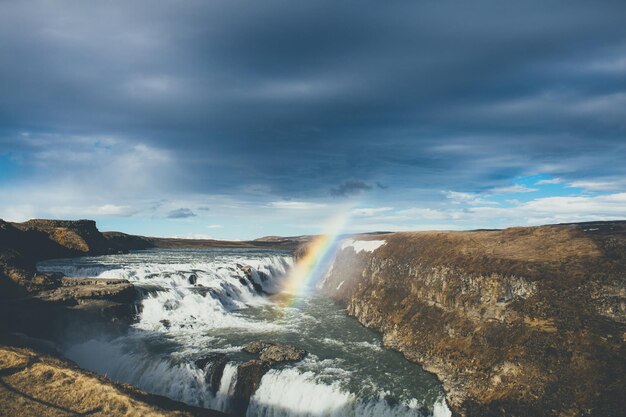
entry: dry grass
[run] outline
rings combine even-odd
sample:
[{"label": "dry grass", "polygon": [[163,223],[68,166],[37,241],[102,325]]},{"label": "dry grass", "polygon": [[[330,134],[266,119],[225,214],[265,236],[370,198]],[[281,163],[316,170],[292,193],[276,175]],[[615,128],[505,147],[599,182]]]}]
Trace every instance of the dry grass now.
[{"label": "dry grass", "polygon": [[[198,415],[217,416],[222,414],[206,410],[195,409],[181,404],[178,410],[172,409],[170,401],[161,397],[149,395],[128,386],[113,383],[104,378],[82,370],[62,360],[38,354],[28,349],[0,346],[0,416],[84,416],[187,416]],[[165,403],[166,407],[161,406],[158,402]]]},{"label": "dry grass", "polygon": [[85,241],[79,234],[72,230],[68,228],[63,227],[59,227],[54,229],[52,236],[53,240],[65,247],[71,249],[77,250],[83,252],[87,252],[90,250],[89,245]]}]

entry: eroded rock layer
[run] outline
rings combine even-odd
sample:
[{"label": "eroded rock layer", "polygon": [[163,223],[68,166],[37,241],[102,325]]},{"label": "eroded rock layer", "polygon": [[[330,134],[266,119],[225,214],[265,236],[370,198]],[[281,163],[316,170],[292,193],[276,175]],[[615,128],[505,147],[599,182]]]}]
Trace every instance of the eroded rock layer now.
[{"label": "eroded rock layer", "polygon": [[348,312],[366,326],[382,332],[386,346],[398,350],[439,377],[448,393],[448,401],[456,413],[468,416],[585,416],[619,416],[626,407],[626,222],[601,222],[509,229],[498,231],[398,233],[361,236],[343,246],[322,284],[324,292],[346,305]]}]

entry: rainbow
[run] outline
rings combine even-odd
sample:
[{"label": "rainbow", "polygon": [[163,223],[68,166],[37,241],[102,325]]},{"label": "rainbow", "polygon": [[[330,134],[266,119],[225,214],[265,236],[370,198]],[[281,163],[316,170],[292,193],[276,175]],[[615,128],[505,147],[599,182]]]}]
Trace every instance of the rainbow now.
[{"label": "rainbow", "polygon": [[344,232],[349,221],[352,205],[340,209],[337,214],[331,218],[324,228],[322,234],[317,236],[308,244],[306,254],[297,261],[285,279],[282,290],[283,294],[288,297],[290,302],[294,302],[306,294],[319,280],[331,264],[337,250],[341,235]]}]

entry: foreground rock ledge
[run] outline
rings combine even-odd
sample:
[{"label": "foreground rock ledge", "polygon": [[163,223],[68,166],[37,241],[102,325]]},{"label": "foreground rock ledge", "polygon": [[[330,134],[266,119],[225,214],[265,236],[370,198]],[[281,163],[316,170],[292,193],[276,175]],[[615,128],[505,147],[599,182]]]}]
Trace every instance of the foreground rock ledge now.
[{"label": "foreground rock ledge", "polygon": [[190,406],[157,395],[149,394],[128,385],[114,383],[103,377],[81,369],[67,361],[41,354],[30,349],[4,346],[0,346],[0,415],[30,417],[79,415],[102,416],[187,416],[226,417],[224,413]]}]

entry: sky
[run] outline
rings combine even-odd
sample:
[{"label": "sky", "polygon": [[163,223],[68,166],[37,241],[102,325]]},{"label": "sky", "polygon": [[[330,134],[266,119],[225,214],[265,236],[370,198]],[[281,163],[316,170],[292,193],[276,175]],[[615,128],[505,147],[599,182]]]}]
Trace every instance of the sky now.
[{"label": "sky", "polygon": [[350,219],[345,232],[490,228],[626,218],[626,1],[394,1],[196,1],[0,1],[0,218],[17,222],[32,218],[95,219],[100,229],[155,236],[248,239],[269,235],[316,234],[336,212],[345,212]]}]

